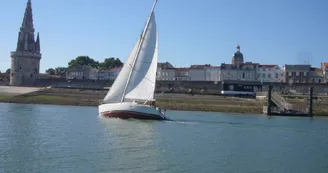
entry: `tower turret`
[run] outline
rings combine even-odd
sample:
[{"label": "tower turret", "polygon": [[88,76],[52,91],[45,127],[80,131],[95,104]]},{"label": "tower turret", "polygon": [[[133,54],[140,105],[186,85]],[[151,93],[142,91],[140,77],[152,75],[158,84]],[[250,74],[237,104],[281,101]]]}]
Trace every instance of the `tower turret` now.
[{"label": "tower turret", "polygon": [[40,40],[39,33],[35,42],[34,31],[32,8],[31,0],[28,0],[25,10],[23,21],[18,36],[17,47],[15,52],[11,52],[11,68],[10,81],[10,85],[21,86],[30,86],[34,84],[36,80],[39,76],[39,69],[41,56],[40,51]]},{"label": "tower turret", "polygon": [[38,31],[37,38],[35,44],[35,51],[38,53],[40,53],[40,40],[39,33]]}]

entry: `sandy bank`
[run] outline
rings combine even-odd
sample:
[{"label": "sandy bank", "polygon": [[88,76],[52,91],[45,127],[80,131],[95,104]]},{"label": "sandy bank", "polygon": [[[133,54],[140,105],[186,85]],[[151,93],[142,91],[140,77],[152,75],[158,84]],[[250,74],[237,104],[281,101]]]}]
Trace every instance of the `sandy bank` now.
[{"label": "sandy bank", "polygon": [[[161,106],[161,107],[173,110],[207,111],[219,112],[242,113],[262,114],[264,101],[253,99],[238,98],[230,97],[204,95],[195,95],[193,96],[181,94],[157,94],[156,97],[157,101],[157,105]],[[88,106],[98,106],[99,101],[103,99],[107,92],[107,91],[86,90],[70,89],[45,89],[35,88],[37,91],[21,95],[9,95],[0,94],[0,102],[34,104],[44,104],[65,105]],[[314,113],[317,115],[328,115],[328,101],[314,100]],[[294,104],[295,107],[305,107],[304,99],[289,99],[288,101]],[[32,89],[27,91],[33,91]]]}]

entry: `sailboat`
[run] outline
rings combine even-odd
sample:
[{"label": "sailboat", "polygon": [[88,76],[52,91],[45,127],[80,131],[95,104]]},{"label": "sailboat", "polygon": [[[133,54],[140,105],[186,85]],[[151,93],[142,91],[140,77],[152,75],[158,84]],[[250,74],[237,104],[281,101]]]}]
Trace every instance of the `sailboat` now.
[{"label": "sailboat", "polygon": [[127,118],[146,119],[164,120],[167,119],[164,112],[158,107],[154,106],[155,101],[154,95],[156,83],[156,77],[158,53],[158,35],[156,26],[154,10],[158,0],[155,1],[145,26],[140,36],[131,53],[124,64],[122,69],[105,97],[99,105],[99,115],[107,117],[113,117],[125,119]]}]

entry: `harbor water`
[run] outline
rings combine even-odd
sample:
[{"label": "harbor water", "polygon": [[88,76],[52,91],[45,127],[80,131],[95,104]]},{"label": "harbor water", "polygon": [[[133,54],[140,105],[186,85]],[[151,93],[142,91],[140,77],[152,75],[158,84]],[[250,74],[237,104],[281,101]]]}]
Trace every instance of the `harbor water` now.
[{"label": "harbor water", "polygon": [[270,117],[262,115],[233,114],[194,112],[170,111],[166,113],[173,121],[163,121],[127,120],[103,118],[98,116],[96,107],[85,107],[40,105],[0,104],[0,173],[35,173],[39,172],[56,173],[60,172],[71,173],[123,173],[165,172],[172,173],[193,172],[197,173],[204,172],[233,172],[253,173],[258,172],[273,173],[277,172],[300,173],[328,173],[328,118],[320,117],[311,118],[285,117]]}]

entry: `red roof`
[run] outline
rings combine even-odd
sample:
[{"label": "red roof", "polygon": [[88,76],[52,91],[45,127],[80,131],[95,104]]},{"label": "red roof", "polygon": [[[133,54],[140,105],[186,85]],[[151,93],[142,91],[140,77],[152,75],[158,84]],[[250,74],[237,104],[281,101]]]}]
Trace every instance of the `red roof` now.
[{"label": "red roof", "polygon": [[317,68],[311,68],[311,71],[321,72],[322,70],[323,69]]},{"label": "red roof", "polygon": [[44,78],[48,77],[49,78],[61,78],[61,76],[59,75],[51,75],[43,73],[40,73],[39,76]]},{"label": "red roof", "polygon": [[109,69],[109,71],[114,71],[118,69],[122,69],[122,67],[117,67]]},{"label": "red roof", "polygon": [[175,71],[185,71],[185,72],[190,70],[188,69],[190,68],[175,68]]},{"label": "red roof", "polygon": [[257,67],[264,68],[272,68],[278,65],[260,65]]},{"label": "red roof", "polygon": [[328,67],[328,62],[325,62],[321,64],[325,67]]},{"label": "red roof", "polygon": [[204,64],[206,65],[191,65],[190,68],[197,69],[204,69],[205,67],[209,67],[212,65],[208,64]]}]

